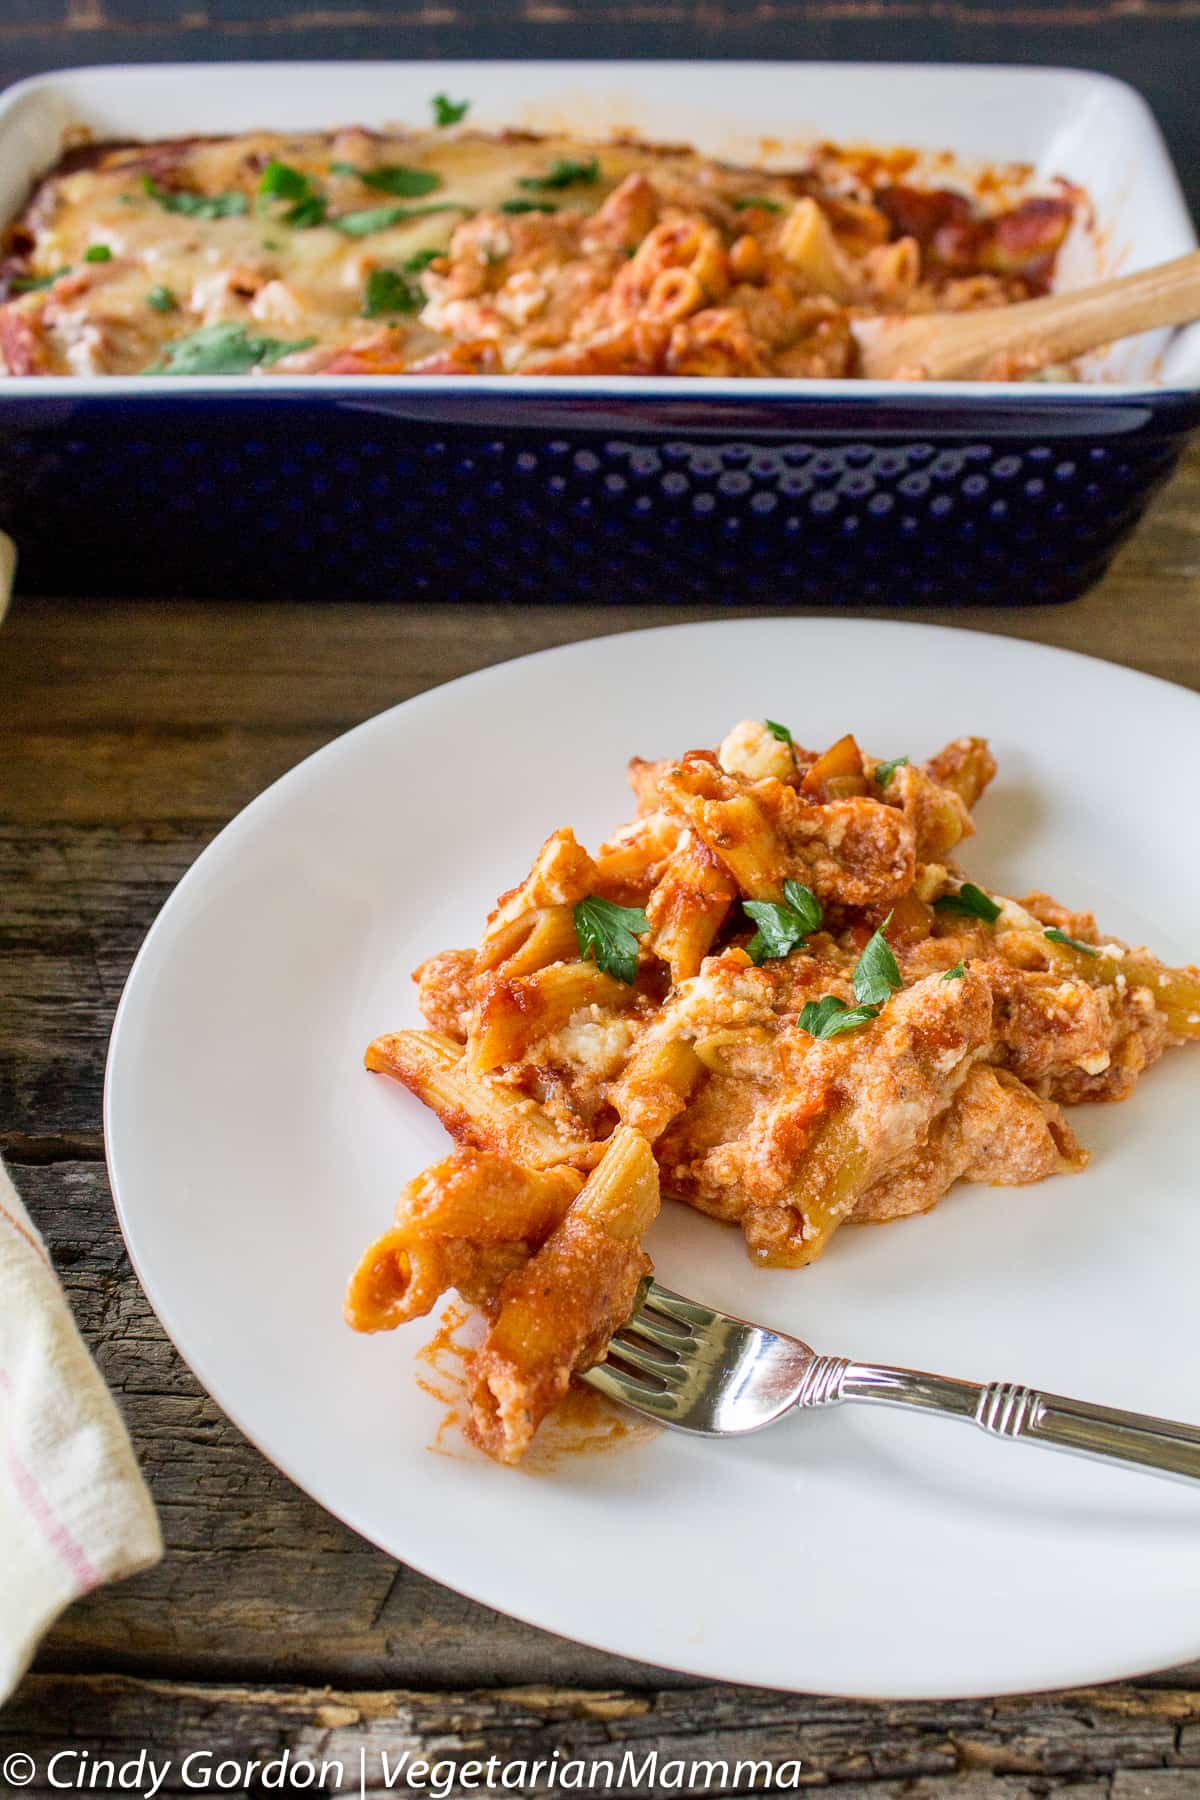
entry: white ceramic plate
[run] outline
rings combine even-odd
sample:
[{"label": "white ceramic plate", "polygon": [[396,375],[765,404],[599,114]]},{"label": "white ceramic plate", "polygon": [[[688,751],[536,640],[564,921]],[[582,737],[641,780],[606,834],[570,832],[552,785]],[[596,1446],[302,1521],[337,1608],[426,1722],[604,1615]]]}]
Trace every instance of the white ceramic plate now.
[{"label": "white ceramic plate", "polygon": [[[120,1218],[137,1270],[165,1327],[216,1399],[269,1457],[327,1507],[397,1557],[473,1596],[556,1632],[708,1677],[864,1696],[947,1696],[1020,1690],[1115,1677],[1200,1653],[1200,1490],[1005,1443],[952,1423],[851,1407],[799,1418],[737,1443],[667,1436],[534,1475],[428,1452],[443,1410],[415,1384],[414,1353],[432,1333],[428,1320],[388,1337],[355,1337],[340,1320],[342,1278],[385,1223],[400,1184],[444,1148],[440,1125],[398,1086],[362,1073],[362,1048],[374,1033],[418,1021],[409,969],[432,949],[474,941],[493,897],[520,877],[545,834],[567,821],[592,845],[629,810],[624,761],[714,742],[741,716],[779,717],[818,745],[852,726],[875,754],[921,756],[966,730],[989,734],[1001,761],[968,862],[977,877],[1015,894],[1035,885],[1096,910],[1106,928],[1184,961],[1199,948],[1200,843],[1180,805],[1200,756],[1200,702],[1192,694],[1106,664],[1010,640],[899,623],[744,619],[594,640],[488,670],[403,704],[326,747],[261,796],[203,854],[164,909],[134,966],[113,1032],[106,1100],[107,1149]],[[1073,1121],[1095,1158],[1085,1174],[1021,1190],[960,1188],[930,1215],[881,1229],[847,1230],[810,1272],[757,1272],[735,1233],[677,1207],[657,1225],[650,1245],[666,1283],[839,1352],[979,1378],[1003,1377],[1166,1416],[1200,1417],[1194,1286],[1200,1261],[1200,1121],[1193,1056],[1176,1051],[1124,1106],[1077,1111]]]}]

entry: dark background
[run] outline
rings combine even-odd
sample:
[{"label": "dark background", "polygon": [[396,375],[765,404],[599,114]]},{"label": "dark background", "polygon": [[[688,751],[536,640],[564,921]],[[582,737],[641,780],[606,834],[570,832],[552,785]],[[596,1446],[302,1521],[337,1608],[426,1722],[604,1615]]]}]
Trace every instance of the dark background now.
[{"label": "dark background", "polygon": [[1001,61],[1084,66],[1120,75],[1147,96],[1165,131],[1194,213],[1200,216],[1200,0],[807,0],[758,0],[724,5],[697,0],[433,0],[422,6],[373,0],[217,0],[175,7],[162,0],[0,0],[0,84],[46,69],[89,63],[163,59],[463,57],[639,57]]}]

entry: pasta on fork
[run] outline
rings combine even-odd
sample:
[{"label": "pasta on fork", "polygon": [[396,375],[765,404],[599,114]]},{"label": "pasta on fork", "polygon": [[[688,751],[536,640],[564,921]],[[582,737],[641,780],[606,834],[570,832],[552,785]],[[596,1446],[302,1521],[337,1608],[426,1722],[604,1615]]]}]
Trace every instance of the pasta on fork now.
[{"label": "pasta on fork", "polygon": [[1152,953],[1101,934],[1090,911],[1073,911],[1039,891],[1014,899],[973,884],[956,858],[996,764],[982,738],[958,738],[925,763],[867,756],[849,733],[817,755],[776,722],[742,721],[717,748],[629,766],[636,814],[592,855],[563,827],[541,847],[526,878],[496,902],[477,949],[443,951],[415,971],[428,1030],[381,1035],[366,1050],[367,1068],[400,1081],[442,1119],[457,1148],[404,1188],[393,1225],[365,1254],[347,1290],[346,1318],[358,1331],[384,1330],[428,1313],[451,1287],[485,1314],[489,1331],[470,1365],[471,1437],[489,1455],[516,1462],[575,1374],[602,1359],[651,1269],[641,1242],[665,1195],[740,1227],[751,1259],[768,1267],[812,1264],[845,1223],[883,1223],[932,1208],[958,1180],[1013,1186],[1083,1169],[1088,1159],[1064,1112],[1082,1101],[1120,1101],[1167,1047],[1200,1037],[1200,969],[1165,967]]}]

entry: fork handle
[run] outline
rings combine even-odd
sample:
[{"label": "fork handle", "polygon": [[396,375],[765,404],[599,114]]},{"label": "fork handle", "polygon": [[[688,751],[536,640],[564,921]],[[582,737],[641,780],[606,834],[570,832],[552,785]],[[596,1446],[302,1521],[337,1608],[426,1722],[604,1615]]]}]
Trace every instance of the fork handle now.
[{"label": "fork handle", "polygon": [[976,1384],[909,1370],[821,1358],[828,1371],[812,1383],[813,1396],[809,1404],[858,1401],[932,1412],[973,1422],[991,1435],[1034,1443],[1126,1467],[1131,1466],[1187,1480],[1200,1480],[1200,1427],[1138,1413],[1109,1408],[1010,1383]]}]

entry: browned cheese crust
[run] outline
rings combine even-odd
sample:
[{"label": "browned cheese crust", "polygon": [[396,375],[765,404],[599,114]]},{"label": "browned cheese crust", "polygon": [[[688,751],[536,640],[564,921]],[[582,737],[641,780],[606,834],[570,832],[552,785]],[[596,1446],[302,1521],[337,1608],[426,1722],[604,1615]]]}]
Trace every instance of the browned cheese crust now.
[{"label": "browned cheese crust", "polygon": [[1081,196],[1062,182],[1046,193],[1021,193],[1019,182],[978,197],[905,179],[908,159],[817,148],[791,173],[727,166],[683,149],[516,134],[344,130],[328,133],[252,132],[224,138],[104,146],[69,156],[41,181],[0,254],[0,372],[12,375],[174,373],[498,373],[841,377],[857,373],[851,323],[858,317],[1002,305],[1044,292]]}]

